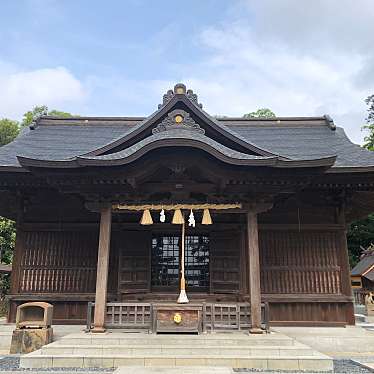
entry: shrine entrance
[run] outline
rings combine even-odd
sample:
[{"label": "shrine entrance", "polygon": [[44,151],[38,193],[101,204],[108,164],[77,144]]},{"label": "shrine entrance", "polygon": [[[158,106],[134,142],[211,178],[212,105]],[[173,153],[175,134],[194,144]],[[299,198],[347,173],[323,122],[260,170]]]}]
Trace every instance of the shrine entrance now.
[{"label": "shrine entrance", "polygon": [[[151,262],[151,285],[152,291],[171,292],[175,293],[178,289],[180,283],[181,251],[181,236],[174,233],[172,234],[153,234],[152,239]],[[209,292],[210,276],[210,239],[209,234],[204,234],[194,233],[185,236],[185,251],[184,256],[186,284],[188,288],[189,292]]]}]

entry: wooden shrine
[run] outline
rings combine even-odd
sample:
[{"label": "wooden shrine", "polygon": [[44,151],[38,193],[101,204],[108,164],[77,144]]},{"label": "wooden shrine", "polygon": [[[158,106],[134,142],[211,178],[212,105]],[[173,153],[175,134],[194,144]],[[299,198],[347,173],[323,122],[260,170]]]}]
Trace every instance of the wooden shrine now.
[{"label": "wooden shrine", "polygon": [[[226,325],[261,333],[262,305],[267,305],[270,325],[354,325],[353,304],[346,240],[347,223],[374,211],[374,154],[351,143],[343,131],[328,116],[260,119],[216,118],[204,111],[195,93],[179,83],[166,93],[157,111],[147,117],[87,117],[65,118],[42,116],[11,143],[0,148],[0,214],[17,221],[17,236],[11,284],[9,321],[15,321],[16,306],[24,302],[43,301],[54,305],[54,323],[86,323],[88,304],[92,307],[92,329],[97,332],[125,325],[125,320],[136,326],[151,326],[154,313],[175,318],[184,320],[182,307],[176,307],[182,284],[189,303],[183,304],[189,311],[187,328],[208,330]],[[178,209],[185,220],[183,236],[181,224],[173,224],[173,218]],[[206,316],[206,323],[201,327],[199,314]],[[226,320],[218,320],[225,305]],[[162,326],[162,317],[157,328],[168,329],[173,326]]]}]

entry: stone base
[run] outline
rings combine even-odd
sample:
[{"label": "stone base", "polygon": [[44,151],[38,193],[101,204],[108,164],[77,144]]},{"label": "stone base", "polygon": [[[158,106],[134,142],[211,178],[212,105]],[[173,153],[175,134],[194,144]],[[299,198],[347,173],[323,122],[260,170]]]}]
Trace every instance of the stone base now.
[{"label": "stone base", "polygon": [[370,316],[374,316],[374,304],[367,304],[367,315]]},{"label": "stone base", "polygon": [[259,328],[250,328],[249,332],[251,333],[249,334],[262,334],[266,332],[263,329]]},{"label": "stone base", "polygon": [[43,328],[41,329],[15,329],[13,332],[10,351],[11,354],[20,353],[29,353],[39,349],[43,346],[52,342],[53,340],[53,328]]}]

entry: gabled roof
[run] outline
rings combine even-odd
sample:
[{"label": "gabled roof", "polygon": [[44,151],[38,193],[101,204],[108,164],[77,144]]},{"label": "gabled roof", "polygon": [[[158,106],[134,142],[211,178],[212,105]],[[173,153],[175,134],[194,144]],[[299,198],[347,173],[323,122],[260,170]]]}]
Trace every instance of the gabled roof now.
[{"label": "gabled roof", "polygon": [[353,269],[352,268],[351,275],[354,276],[360,276],[362,275],[372,267],[374,266],[374,255],[369,255],[364,257],[363,257]]},{"label": "gabled roof", "polygon": [[[333,166],[330,171],[361,171],[374,170],[374,154],[350,142],[343,129],[335,127],[330,117],[305,117],[262,119],[222,118],[218,119],[210,116],[201,108],[194,93],[180,84],[163,96],[164,100],[157,111],[147,118],[141,117],[90,117],[62,118],[45,116],[38,119],[33,129],[26,129],[11,143],[0,148],[0,168],[18,170],[31,166],[48,167],[78,167],[89,165],[125,164],[155,148],[174,145],[201,148],[225,162],[242,165],[265,165],[275,167],[292,167]],[[152,131],[169,118],[176,110],[183,111],[183,124],[191,120],[200,127],[204,127],[209,133],[198,132],[178,126],[163,133],[152,134]],[[208,135],[212,132],[219,134],[221,139],[227,139],[227,146]]]},{"label": "gabled roof", "polygon": [[369,280],[373,282],[374,282],[374,267],[373,269],[364,274],[364,277]]},{"label": "gabled roof", "polygon": [[28,167],[62,167],[66,168],[71,167],[90,166],[116,166],[131,163],[150,151],[162,147],[188,147],[204,150],[218,159],[226,163],[235,165],[256,166],[287,167],[314,167],[331,166],[335,160],[335,156],[318,159],[304,160],[284,160],[276,156],[257,156],[236,151],[225,146],[215,141],[200,133],[181,129],[173,129],[171,130],[154,134],[121,151],[99,156],[91,156],[87,155],[79,156],[69,160],[51,160],[33,159],[19,156],[18,159],[21,165]]}]

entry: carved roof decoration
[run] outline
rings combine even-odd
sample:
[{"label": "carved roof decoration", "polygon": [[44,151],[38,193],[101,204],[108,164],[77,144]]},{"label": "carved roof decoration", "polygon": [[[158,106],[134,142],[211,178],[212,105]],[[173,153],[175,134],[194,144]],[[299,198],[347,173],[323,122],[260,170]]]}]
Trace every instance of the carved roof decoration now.
[{"label": "carved roof decoration", "polygon": [[202,109],[203,105],[198,102],[198,98],[197,94],[195,94],[191,88],[187,90],[185,85],[181,83],[179,83],[175,85],[173,90],[168,90],[163,96],[163,103],[158,105],[158,109],[160,109],[164,106],[171,101],[172,98],[176,95],[184,95],[188,97],[190,101]]},{"label": "carved roof decoration", "polygon": [[168,113],[167,117],[152,130],[152,133],[155,134],[165,131],[172,130],[183,130],[196,131],[202,134],[206,131],[199,126],[191,117],[189,113],[183,110],[177,109]]}]

